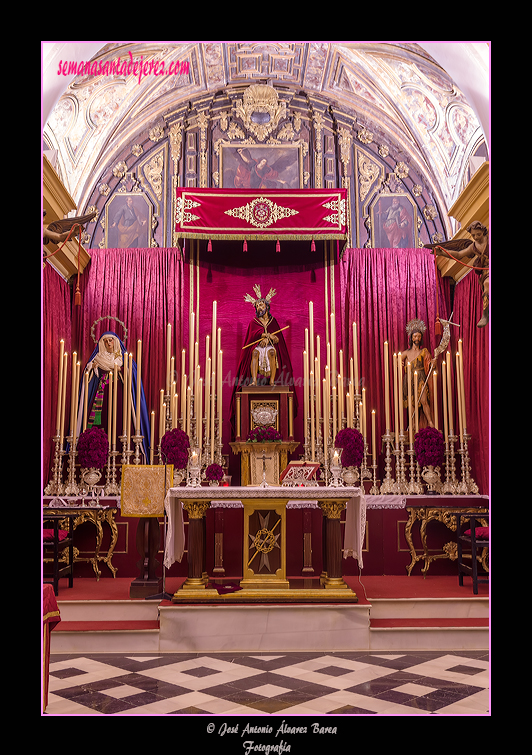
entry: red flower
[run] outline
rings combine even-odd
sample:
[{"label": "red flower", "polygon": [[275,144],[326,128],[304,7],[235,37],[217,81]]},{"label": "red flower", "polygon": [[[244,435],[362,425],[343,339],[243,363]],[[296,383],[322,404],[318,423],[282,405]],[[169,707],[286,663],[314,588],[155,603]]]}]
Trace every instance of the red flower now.
[{"label": "red flower", "polygon": [[352,428],[343,428],[337,435],[335,439],[335,447],[343,449],[341,460],[342,467],[358,466],[362,463],[364,448],[364,442],[362,434],[356,429]]},{"label": "red flower", "polygon": [[78,439],[77,446],[78,459],[82,468],[91,468],[102,469],[107,462],[109,441],[106,432],[101,428],[97,426],[93,426],[81,433]]}]

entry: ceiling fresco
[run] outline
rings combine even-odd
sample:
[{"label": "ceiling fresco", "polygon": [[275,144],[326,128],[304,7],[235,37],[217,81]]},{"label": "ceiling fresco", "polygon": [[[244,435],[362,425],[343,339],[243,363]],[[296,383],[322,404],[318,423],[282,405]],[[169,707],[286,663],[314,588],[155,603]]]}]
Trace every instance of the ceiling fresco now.
[{"label": "ceiling fresco", "polygon": [[56,171],[81,212],[86,208],[96,188],[127,145],[134,145],[140,134],[166,127],[185,103],[213,101],[222,91],[229,95],[255,83],[267,83],[281,93],[318,98],[342,116],[342,122],[352,124],[353,136],[363,132],[393,150],[396,157],[422,175],[443,216],[456,199],[468,176],[469,159],[482,144],[485,136],[472,106],[447,73],[418,44],[297,42],[197,43],[127,43],[103,45],[90,61],[67,60],[64,90],[43,128],[44,147],[54,152]]}]

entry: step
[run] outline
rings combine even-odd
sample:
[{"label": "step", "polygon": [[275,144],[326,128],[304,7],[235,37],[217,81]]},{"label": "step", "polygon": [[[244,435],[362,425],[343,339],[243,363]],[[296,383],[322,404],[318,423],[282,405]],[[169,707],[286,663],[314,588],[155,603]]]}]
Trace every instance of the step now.
[{"label": "step", "polygon": [[489,650],[490,636],[489,621],[487,617],[468,618],[458,617],[432,618],[386,619],[370,618],[369,641],[371,650],[401,651],[414,650]]},{"label": "step", "polygon": [[383,598],[375,599],[369,598],[371,606],[371,619],[426,619],[448,616],[458,619],[473,618],[489,618],[489,597],[467,597],[465,598],[405,598],[393,599]]},{"label": "step", "polygon": [[160,630],[159,621],[148,620],[130,621],[61,621],[56,626],[50,635],[50,653],[109,652],[159,652],[159,644]]},{"label": "step", "polygon": [[75,601],[57,600],[62,622],[81,621],[158,621],[158,601],[134,600],[81,600]]}]

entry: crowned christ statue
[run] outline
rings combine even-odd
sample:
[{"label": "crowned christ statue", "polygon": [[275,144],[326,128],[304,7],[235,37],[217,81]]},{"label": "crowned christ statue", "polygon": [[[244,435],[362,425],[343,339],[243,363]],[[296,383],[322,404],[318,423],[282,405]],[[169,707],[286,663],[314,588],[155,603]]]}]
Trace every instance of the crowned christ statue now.
[{"label": "crowned christ statue", "polygon": [[[409,340],[409,348],[401,353],[401,362],[404,370],[403,379],[403,406],[408,409],[408,379],[406,365],[409,361],[411,365],[411,388],[414,406],[420,405],[422,410],[419,423],[420,427],[434,427],[431,405],[431,401],[428,380],[434,361],[428,349],[423,346],[423,335],[426,330],[426,326],[422,319],[413,319],[407,323],[406,330]],[[417,396],[414,389],[414,374],[417,370],[418,374],[418,391]]]},{"label": "crowned christ statue", "polygon": [[[276,318],[270,314],[270,301],[276,294],[275,289],[271,288],[266,296],[262,296],[259,284],[254,286],[255,298],[247,293],[244,300],[251,303],[255,309],[255,316],[249,324],[242,349],[236,376],[231,404],[234,405],[235,392],[244,386],[265,385],[282,385],[294,387],[293,371],[283,332],[290,326],[281,327]],[[297,398],[294,390],[294,417],[297,411]]]}]

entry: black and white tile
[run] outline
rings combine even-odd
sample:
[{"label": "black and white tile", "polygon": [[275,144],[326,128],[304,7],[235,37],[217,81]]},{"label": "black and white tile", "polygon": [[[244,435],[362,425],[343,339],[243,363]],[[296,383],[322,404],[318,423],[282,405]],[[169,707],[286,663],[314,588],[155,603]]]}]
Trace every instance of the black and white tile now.
[{"label": "black and white tile", "polygon": [[374,652],[297,653],[128,654],[51,655],[50,663],[49,699],[46,715],[165,715],[236,717],[278,716],[411,715],[437,714],[452,715],[489,715],[489,653],[481,651],[453,652]]}]

